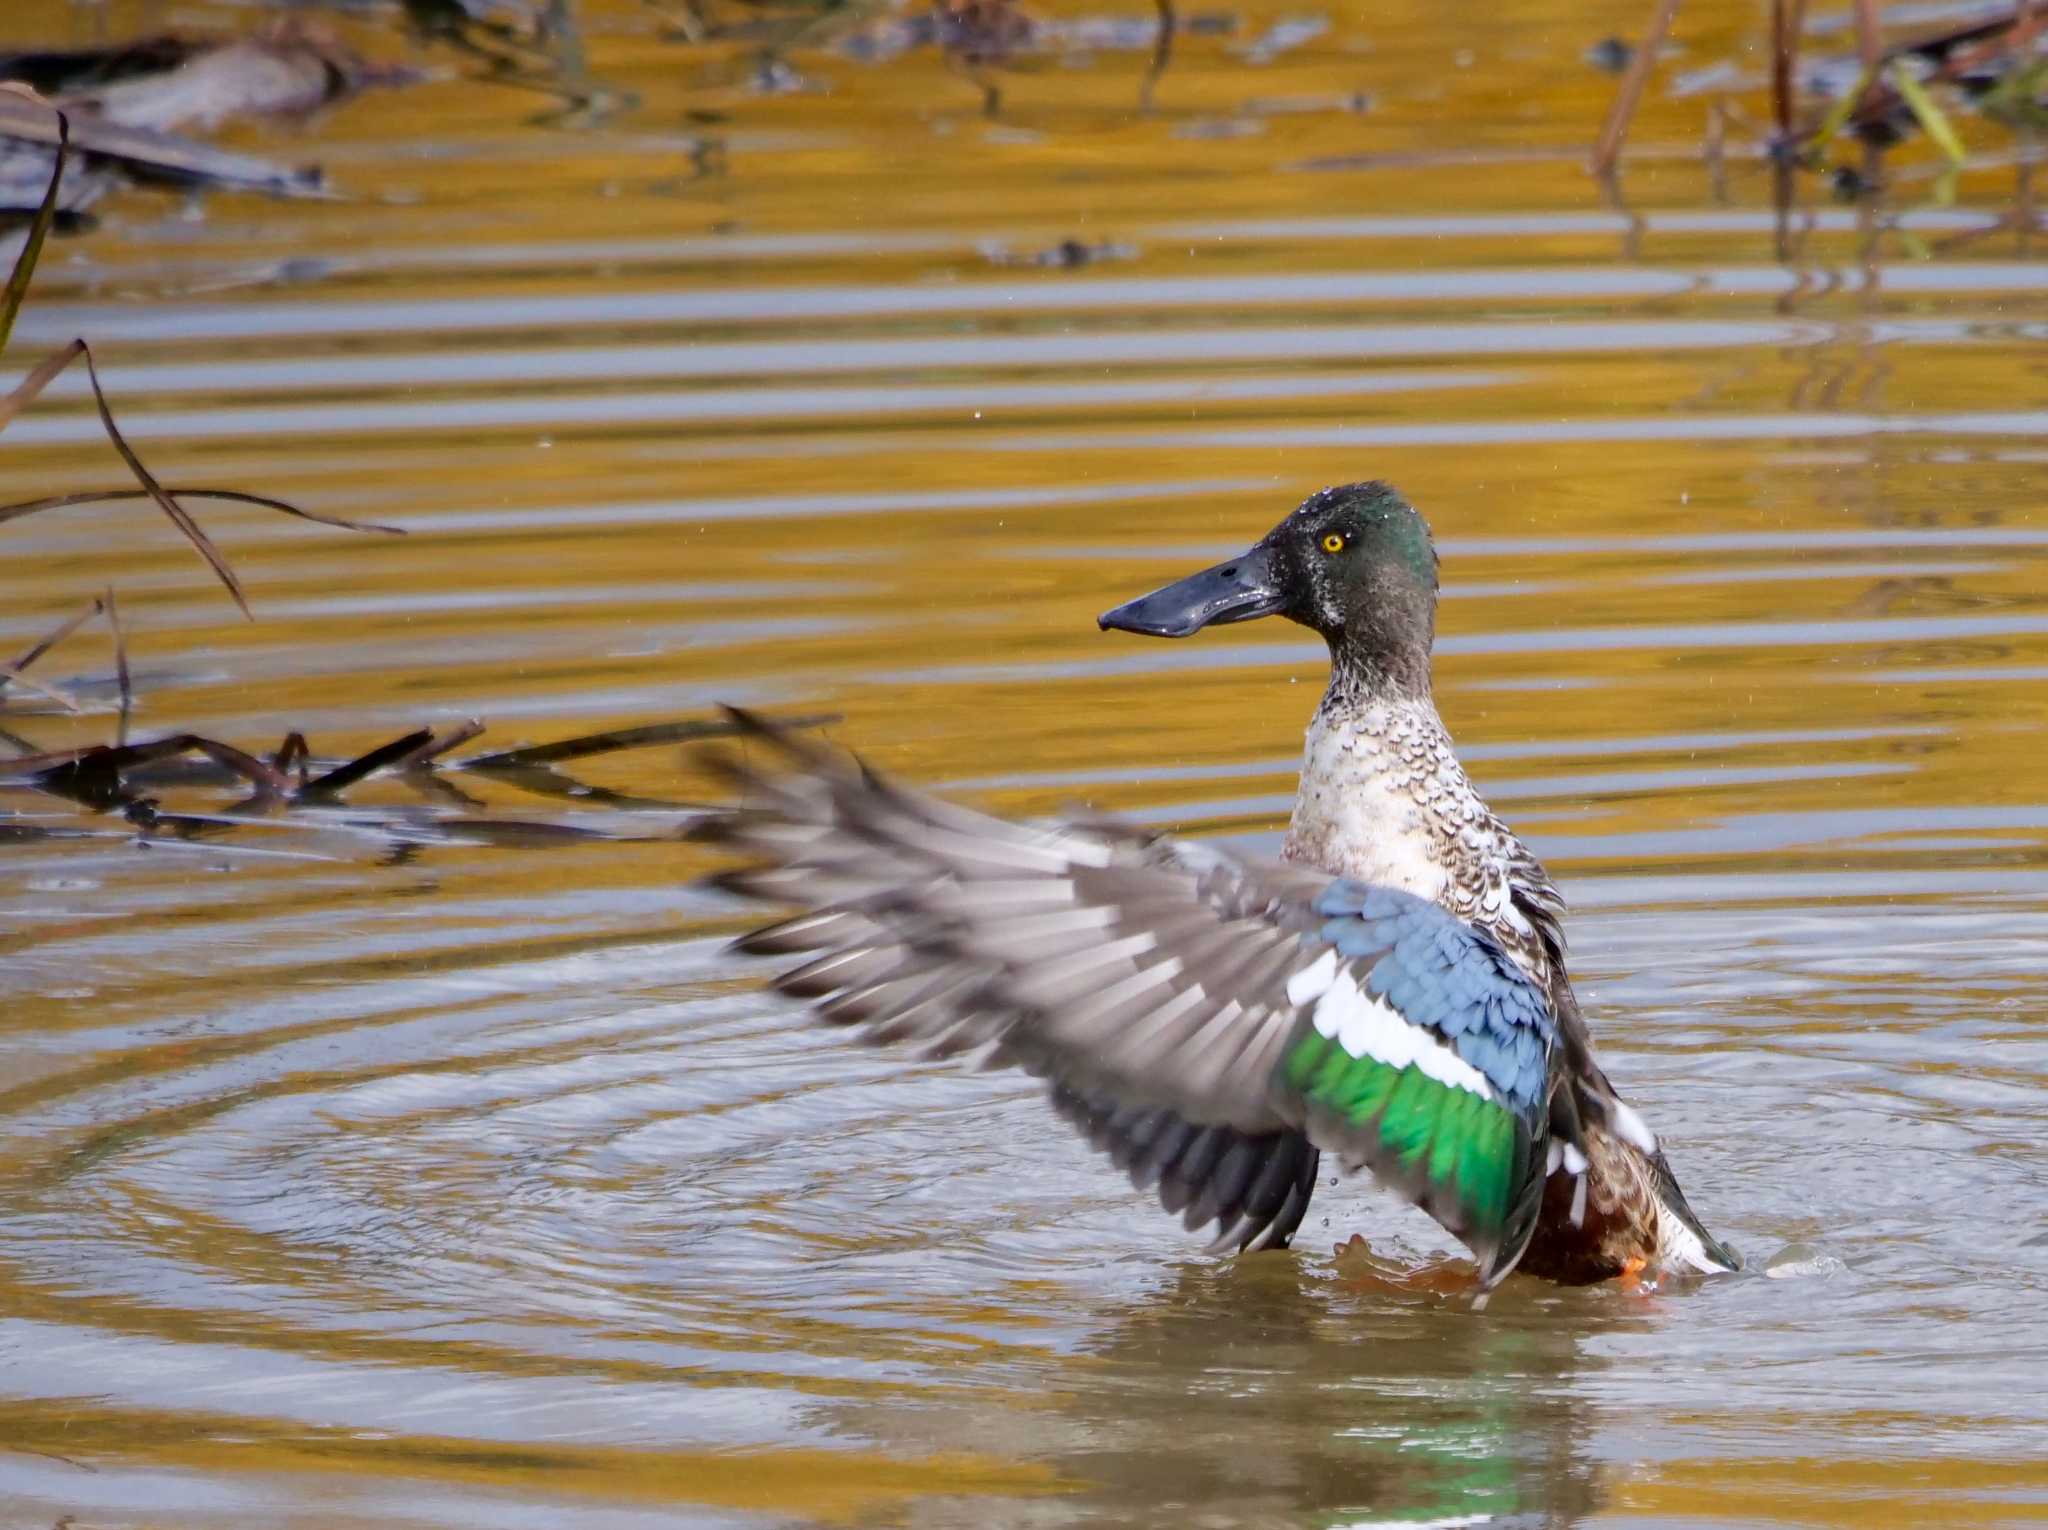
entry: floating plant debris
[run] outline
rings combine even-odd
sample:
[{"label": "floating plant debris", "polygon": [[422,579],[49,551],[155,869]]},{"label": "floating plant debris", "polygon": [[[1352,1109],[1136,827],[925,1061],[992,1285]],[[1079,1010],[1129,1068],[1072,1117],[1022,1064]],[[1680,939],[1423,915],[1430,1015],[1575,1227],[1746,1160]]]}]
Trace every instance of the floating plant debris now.
[{"label": "floating plant debris", "polygon": [[[629,797],[578,780],[557,769],[561,763],[647,747],[728,737],[738,730],[730,719],[721,717],[685,719],[613,730],[450,760],[447,755],[485,732],[481,721],[469,720],[443,730],[415,728],[350,758],[329,760],[313,753],[303,732],[291,731],[267,758],[227,742],[187,731],[129,744],[95,745],[0,759],[0,789],[70,803],[96,813],[120,812],[143,833],[220,834],[249,822],[243,815],[261,814],[272,820],[293,810],[339,807],[347,792],[374,777],[397,780],[433,811],[423,818],[414,808],[370,809],[353,823],[356,830],[416,842],[424,829],[471,838],[480,821],[493,825],[485,842],[516,845],[641,836],[559,823],[476,819],[469,810],[481,804],[448,778],[465,772],[582,807],[692,814],[701,806],[691,802]],[[164,791],[225,789],[237,794],[214,813],[166,813],[159,798]],[[12,822],[19,816],[0,808],[0,832],[41,838],[40,826]],[[804,730],[836,722],[836,715],[816,714],[782,719],[782,726]]]},{"label": "floating plant debris", "polygon": [[59,212],[73,219],[86,213],[112,189],[135,182],[190,187],[229,187],[291,197],[326,194],[321,171],[217,148],[184,134],[251,118],[301,118],[371,87],[403,84],[419,78],[416,72],[370,64],[317,23],[290,17],[244,37],[152,36],[94,48],[34,50],[0,54],[0,81],[13,82],[50,98],[46,106],[18,95],[0,95],[0,216],[35,209],[57,153],[58,141],[49,105],[66,113],[75,172],[65,180]]}]

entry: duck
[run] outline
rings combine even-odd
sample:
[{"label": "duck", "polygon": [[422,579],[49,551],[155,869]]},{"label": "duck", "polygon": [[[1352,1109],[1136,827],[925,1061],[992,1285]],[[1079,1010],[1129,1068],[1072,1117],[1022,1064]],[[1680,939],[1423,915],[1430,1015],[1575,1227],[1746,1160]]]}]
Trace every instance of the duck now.
[{"label": "duck", "polygon": [[1328,686],[1310,722],[1289,828],[1277,859],[1096,816],[1021,825],[896,783],[861,762],[746,711],[727,709],[736,732],[763,751],[706,750],[701,759],[735,794],[687,832],[742,859],[708,880],[725,894],[798,911],[739,936],[734,952],[783,961],[771,984],[862,1042],[1025,1071],[1044,1080],[1051,1108],[1215,1250],[1245,1253],[1288,1246],[1308,1209],[1326,1154],[1347,1171],[1366,1170],[1465,1244],[1476,1260],[1478,1302],[1515,1270],[1566,1285],[1734,1272],[1742,1263],[1691,1211],[1656,1137],[1603,1071],[1565,967],[1564,899],[1538,859],[1486,805],[1462,767],[1434,704],[1430,677],[1440,566],[1426,521],[1391,485],[1374,480],[1314,493],[1246,552],[1103,613],[1102,630],[1181,640],[1208,628],[1278,615],[1318,632],[1331,654]]},{"label": "duck", "polygon": [[[1312,495],[1245,553],[1102,614],[1098,625],[1151,637],[1186,638],[1207,627],[1282,615],[1323,637],[1330,655],[1329,682],[1308,726],[1300,780],[1280,858],[1356,882],[1395,888],[1430,900],[1489,937],[1547,997],[1572,1085],[1554,1095],[1564,1162],[1546,1183],[1541,1212],[1520,1268],[1563,1285],[1673,1271],[1726,1274],[1742,1267],[1738,1253],[1709,1234],[1687,1202],[1665,1155],[1593,1059],[1591,1038],[1566,968],[1565,899],[1538,858],[1485,803],[1461,763],[1433,700],[1432,663],[1441,564],[1424,516],[1389,483],[1374,481],[1330,487]],[[1114,1117],[1098,1099],[1067,1107],[1117,1147]],[[1305,1147],[1272,1148],[1306,1156]]]}]

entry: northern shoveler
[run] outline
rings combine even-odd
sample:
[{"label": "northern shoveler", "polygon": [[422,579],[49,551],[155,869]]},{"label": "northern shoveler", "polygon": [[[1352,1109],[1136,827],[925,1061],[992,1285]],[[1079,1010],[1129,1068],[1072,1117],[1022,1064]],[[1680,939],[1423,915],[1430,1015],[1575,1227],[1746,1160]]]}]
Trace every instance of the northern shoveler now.
[{"label": "northern shoveler", "polygon": [[775,981],[867,1040],[1021,1066],[1049,1080],[1053,1104],[1191,1229],[1214,1223],[1219,1247],[1284,1245],[1305,1214],[1323,1152],[1376,1173],[1474,1250],[1484,1291],[1515,1268],[1571,1284],[1630,1274],[1739,1267],[1691,1213],[1652,1134],[1600,1070],[1563,962],[1562,899],[1535,856],[1487,809],[1459,764],[1430,697],[1438,561],[1423,518],[1386,484],[1371,483],[1323,490],[1244,554],[1104,614],[1102,627],[1179,638],[1211,625],[1279,614],[1321,632],[1331,649],[1331,682],[1311,724],[1292,825],[1277,863],[1104,821],[1020,826],[905,789],[741,713],[737,719],[777,746],[789,767],[772,773],[717,755],[742,801],[701,821],[696,836],[750,854],[757,863],[713,879],[729,891],[807,910],[738,941],[744,952],[807,958]]}]

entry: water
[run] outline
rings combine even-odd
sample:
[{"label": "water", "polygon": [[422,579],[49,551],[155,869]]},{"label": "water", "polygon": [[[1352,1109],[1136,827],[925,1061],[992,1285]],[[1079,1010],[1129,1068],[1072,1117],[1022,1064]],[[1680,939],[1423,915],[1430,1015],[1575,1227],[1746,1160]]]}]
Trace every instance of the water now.
[{"label": "water", "polygon": [[[926,50],[878,64],[799,52],[812,92],[756,94],[748,49],[683,47],[629,4],[589,8],[589,70],[633,108],[552,122],[547,96],[451,77],[226,141],[291,162],[318,158],[351,201],[290,204],[132,192],[53,253],[11,359],[84,332],[130,433],[166,481],[246,487],[409,528],[400,540],[209,509],[260,618],[245,625],[171,533],[132,505],[0,527],[0,650],[11,654],[111,581],[130,625],[142,734],[191,728],[263,749],[294,727],[332,756],[479,715],[496,747],[706,713],[716,700],[841,715],[829,732],[888,769],[1016,815],[1085,807],[1272,844],[1321,668],[1313,643],[1266,623],[1171,646],[1096,632],[1094,613],[1244,543],[1322,483],[1388,476],[1426,508],[1446,559],[1438,696],[1477,778],[1571,895],[1575,969],[1611,1071],[1666,1138],[1695,1206],[1760,1273],[1648,1296],[1510,1282],[1485,1313],[1374,1276],[1446,1251],[1433,1227],[1356,1182],[1323,1191],[1292,1255],[1212,1260],[1068,1136],[1024,1080],[913,1065],[814,1034],[719,950],[742,917],[691,887],[709,862],[668,837],[712,786],[672,747],[579,761],[563,783],[456,777],[460,797],[376,781],[323,810],[263,816],[204,780],[165,788],[165,810],[236,821],[142,844],[128,824],[18,789],[0,795],[0,1521],[127,1526],[1994,1524],[2038,1521],[2048,1500],[2043,1136],[2048,1136],[2048,796],[2037,756],[2048,700],[2048,421],[2037,380],[2048,271],[2010,229],[2014,149],[1987,123],[1946,206],[1922,157],[1896,161],[1885,213],[1819,201],[1781,238],[1758,165],[1699,161],[1700,99],[1652,92],[1619,208],[1579,168],[1609,86],[1579,55],[1642,20],[1632,4],[1329,15],[1252,2],[1229,35],[1186,35],[1150,118],[1134,112],[1142,46],[1005,73],[1002,118]],[[122,478],[75,381],[0,442],[0,500]],[[20,752],[103,740],[113,725],[105,639],[80,637],[37,671],[86,710],[15,700],[1,720]],[[13,43],[137,27],[160,11],[31,3],[0,26]],[[1682,70],[1739,57],[1756,17],[1684,18]],[[1078,268],[1027,263],[1067,239],[1102,252]],[[397,51],[376,17],[337,23],[368,51]],[[188,4],[176,19],[247,24],[246,9]]]}]

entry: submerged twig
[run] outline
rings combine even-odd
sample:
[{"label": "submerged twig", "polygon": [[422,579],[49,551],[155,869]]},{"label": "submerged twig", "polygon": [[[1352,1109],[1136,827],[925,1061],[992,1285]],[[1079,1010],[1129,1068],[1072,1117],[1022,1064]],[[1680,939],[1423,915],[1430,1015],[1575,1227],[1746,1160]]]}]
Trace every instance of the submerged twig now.
[{"label": "submerged twig", "polygon": [[296,730],[288,733],[272,757],[273,767],[282,773],[296,768],[301,785],[307,778],[310,753],[305,736]]},{"label": "submerged twig", "polygon": [[144,743],[115,746],[97,745],[58,754],[6,761],[4,766],[13,775],[29,775],[43,790],[98,808],[119,806],[135,800],[135,794],[122,777],[132,767],[200,750],[228,769],[235,769],[241,761],[256,767],[257,774],[248,778],[261,783],[263,767],[232,747],[186,733]]},{"label": "submerged twig", "polygon": [[1788,144],[1793,132],[1794,98],[1799,50],[1803,41],[1807,0],[1772,0],[1773,43],[1772,94],[1773,116],[1777,144]]},{"label": "submerged twig", "polygon": [[127,656],[124,630],[114,589],[110,583],[102,599],[112,637],[119,694],[119,707],[116,729],[117,745],[126,745],[133,706],[132,679]]},{"label": "submerged twig", "polygon": [[422,728],[392,740],[330,770],[299,788],[297,795],[300,800],[333,796],[378,770],[397,765],[434,741],[431,729]]},{"label": "submerged twig", "polygon": [[[44,100],[33,91],[18,85],[0,86],[48,108],[56,118],[58,135],[51,177],[46,191],[31,222],[22,250],[18,254],[4,291],[0,291],[0,352],[4,350],[17,315],[24,300],[45,240],[54,222],[70,139],[70,123],[67,115]],[[0,426],[4,426],[7,415],[0,415]]]},{"label": "submerged twig", "polygon": [[[204,499],[258,506],[311,522],[343,529],[399,536],[407,535],[405,527],[356,520],[310,511],[279,498],[212,486],[168,486],[165,491],[182,499]],[[49,510],[96,503],[109,503],[154,498],[147,489],[108,489],[64,493],[0,505],[0,523]]]},{"label": "submerged twig", "polygon": [[75,714],[84,711],[76,699],[60,689],[21,674],[17,671],[0,679],[11,679],[21,687],[54,702]]},{"label": "submerged twig", "polygon": [[[474,757],[459,763],[464,770],[489,770],[551,764],[627,749],[729,736],[735,726],[725,719],[662,723],[586,735],[545,745],[531,746]],[[809,729],[838,721],[838,714],[816,714],[785,719],[780,724],[787,729]]]},{"label": "submerged twig", "polygon": [[1154,0],[1158,18],[1158,26],[1153,53],[1140,93],[1139,104],[1141,112],[1149,113],[1153,110],[1155,88],[1170,64],[1177,27],[1177,16],[1173,0]]},{"label": "submerged twig", "polygon": [[0,400],[0,431],[4,429],[23,409],[44,391],[52,380],[82,353],[82,342],[74,341],[47,356],[28,372],[10,393]]},{"label": "submerged twig", "polygon": [[95,404],[107,437],[142,486],[138,488],[71,492],[0,505],[0,524],[40,512],[84,504],[149,499],[163,511],[221,581],[245,617],[254,618],[232,566],[179,500],[179,495],[252,505],[311,522],[351,530],[404,536],[403,528],[313,512],[275,497],[210,486],[170,489],[161,484],[141,461],[120,431],[100,382],[91,349],[83,339],[75,339],[36,367],[6,399],[0,401],[0,429],[74,359],[84,356]]},{"label": "submerged twig", "polygon": [[[60,495],[0,506],[0,524],[47,509],[99,499],[150,498],[203,557],[246,617],[253,614],[232,568],[176,496],[155,478],[121,433],[99,379],[94,355],[83,338],[76,338],[39,362],[0,402],[1,431],[75,359],[84,357],[96,409],[106,436],[141,486],[140,491]],[[56,122],[56,140],[50,181],[0,297],[0,350],[9,338],[55,216],[72,133],[68,116],[23,86],[0,87],[49,109]],[[91,614],[106,611],[112,624],[121,689],[120,734],[124,740],[132,705],[131,678],[126,661],[125,638],[110,589]],[[230,490],[204,490],[209,497],[261,505],[300,518],[347,528],[395,532],[398,528],[368,527],[299,509],[282,500]],[[74,623],[14,666],[13,678],[21,679],[19,670],[76,627]]]},{"label": "submerged twig", "polygon": [[244,615],[253,621],[253,614],[236,574],[211,540],[178,501],[165,490],[132,449],[120,431],[98,379],[95,362],[89,346],[82,339],[75,342],[82,349],[94,398],[104,431],[113,446],[150,497],[207,562]]},{"label": "submerged twig", "polygon": [[1860,59],[1865,70],[1875,70],[1883,60],[1882,24],[1878,8],[1878,0],[1854,0],[1854,19]]},{"label": "submerged twig", "polygon": [[[170,768],[182,757],[198,754],[230,777],[255,789],[248,806],[286,809],[334,805],[349,788],[378,772],[393,774],[432,800],[450,799],[465,814],[483,805],[448,779],[443,770],[470,772],[546,796],[625,811],[677,812],[702,805],[636,797],[585,784],[533,758],[573,759],[669,742],[696,741],[734,733],[731,719],[682,720],[604,732],[443,765],[444,755],[483,732],[481,720],[469,719],[437,738],[431,728],[415,729],[308,779],[311,756],[303,733],[291,732],[267,761],[224,741],[188,732],[140,742],[85,746],[0,760],[0,783],[28,785],[97,810],[119,809],[148,834],[203,820],[161,814],[145,790],[213,779]],[[541,824],[522,827],[510,825],[486,840],[614,838],[612,832]],[[835,714],[787,718],[785,727],[806,728],[836,720]],[[402,837],[419,833],[417,820],[394,820],[389,832]],[[476,823],[466,817],[446,825],[467,833]],[[225,820],[204,820],[218,828]]]},{"label": "submerged twig", "polygon": [[481,719],[470,718],[439,739],[429,738],[408,754],[394,761],[391,768],[401,771],[418,770],[429,765],[438,758],[481,735],[486,729]]},{"label": "submerged twig", "polygon": [[1590,168],[1597,177],[1612,175],[1651,72],[1667,37],[1678,8],[1679,0],[1659,0],[1645,39],[1632,56],[1596,142]]},{"label": "submerged twig", "polygon": [[10,679],[19,679],[23,671],[36,662],[47,652],[104,610],[104,602],[96,599],[80,613],[63,621],[14,661],[0,667],[0,689],[4,689]]},{"label": "submerged twig", "polygon": [[289,781],[266,762],[231,745],[197,735],[184,735],[189,741],[189,746],[255,785],[264,793],[283,794],[290,789]]}]

